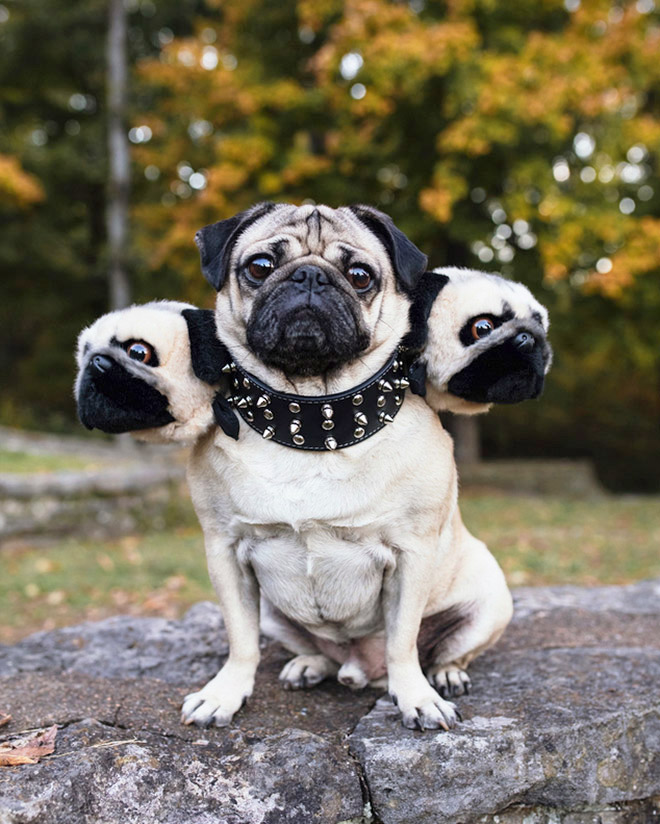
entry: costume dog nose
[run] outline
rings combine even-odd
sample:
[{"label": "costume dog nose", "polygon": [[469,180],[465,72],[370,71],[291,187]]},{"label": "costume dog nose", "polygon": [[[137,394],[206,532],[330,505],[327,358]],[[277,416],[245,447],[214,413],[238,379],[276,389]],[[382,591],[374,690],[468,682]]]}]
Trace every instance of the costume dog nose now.
[{"label": "costume dog nose", "polygon": [[521,351],[526,353],[531,352],[535,345],[535,338],[530,333],[524,332],[520,332],[514,339],[514,345]]},{"label": "costume dog nose", "polygon": [[297,283],[304,285],[311,289],[315,289],[321,286],[327,285],[329,281],[328,275],[319,267],[312,265],[305,265],[298,268],[291,274],[290,279]]},{"label": "costume dog nose", "polygon": [[111,359],[105,356],[101,355],[97,355],[92,358],[92,364],[96,370],[102,373],[106,372],[111,369],[113,363]]}]

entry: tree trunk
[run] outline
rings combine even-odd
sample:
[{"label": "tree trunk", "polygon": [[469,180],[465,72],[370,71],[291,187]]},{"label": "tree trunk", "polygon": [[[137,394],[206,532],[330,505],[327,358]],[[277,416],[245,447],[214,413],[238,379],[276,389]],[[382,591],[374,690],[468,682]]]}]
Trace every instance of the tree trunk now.
[{"label": "tree trunk", "polygon": [[127,91],[126,17],[123,0],[109,0],[108,15],[107,63],[108,137],[109,159],[109,170],[107,216],[109,283],[109,302],[111,310],[122,308],[130,304],[130,288],[126,266],[130,172],[130,161],[125,122]]},{"label": "tree trunk", "polygon": [[450,415],[443,419],[444,424],[454,440],[454,454],[456,462],[459,466],[463,464],[476,463],[481,460],[481,452],[478,416]]}]

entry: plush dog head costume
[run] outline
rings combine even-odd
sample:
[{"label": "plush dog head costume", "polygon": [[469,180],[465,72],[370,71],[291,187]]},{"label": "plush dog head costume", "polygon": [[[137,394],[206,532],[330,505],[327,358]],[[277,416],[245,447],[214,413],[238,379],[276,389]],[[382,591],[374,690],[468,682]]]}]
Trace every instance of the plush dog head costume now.
[{"label": "plush dog head costume", "polygon": [[[418,344],[427,336],[419,362],[422,366],[421,391],[426,391],[427,402],[435,409],[470,414],[487,411],[492,403],[511,404],[541,395],[545,375],[551,366],[552,352],[547,340],[548,313],[525,286],[496,275],[468,269],[440,268],[426,274],[419,285],[416,305]],[[423,317],[428,311],[428,327],[424,328]]]},{"label": "plush dog head costume", "polygon": [[199,310],[187,304],[169,301],[138,305],[106,314],[82,331],[78,340],[77,357],[78,373],[75,386],[75,394],[80,420],[89,429],[97,428],[108,433],[131,432],[142,439],[156,441],[193,441],[214,424],[212,403],[217,387],[198,379],[192,371],[188,319],[194,319],[196,330],[205,325],[214,330],[213,312],[206,310]]},{"label": "plush dog head costume", "polygon": [[350,380],[351,364],[375,352],[385,360],[407,331],[409,296],[425,268],[426,257],[396,228],[389,217],[366,205],[332,209],[326,206],[300,206],[266,203],[202,229],[196,235],[204,276],[217,291],[217,324],[230,351],[244,353],[248,372],[259,364],[261,377],[297,378],[341,373]]}]

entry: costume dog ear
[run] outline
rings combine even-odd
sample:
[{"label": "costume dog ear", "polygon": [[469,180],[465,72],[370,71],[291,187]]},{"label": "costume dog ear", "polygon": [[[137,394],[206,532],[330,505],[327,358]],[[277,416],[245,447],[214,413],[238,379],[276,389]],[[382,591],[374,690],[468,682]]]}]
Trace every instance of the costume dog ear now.
[{"label": "costume dog ear", "polygon": [[250,225],[264,215],[276,208],[274,203],[264,202],[257,205],[228,219],[219,221],[204,227],[197,232],[194,239],[200,253],[202,273],[206,279],[217,291],[221,289],[227,277],[232,248],[239,235]]},{"label": "costume dog ear", "polygon": [[356,216],[382,242],[391,260],[397,280],[403,289],[408,293],[412,292],[427,267],[428,259],[394,224],[390,217],[376,209],[363,205],[354,205],[349,207]]}]

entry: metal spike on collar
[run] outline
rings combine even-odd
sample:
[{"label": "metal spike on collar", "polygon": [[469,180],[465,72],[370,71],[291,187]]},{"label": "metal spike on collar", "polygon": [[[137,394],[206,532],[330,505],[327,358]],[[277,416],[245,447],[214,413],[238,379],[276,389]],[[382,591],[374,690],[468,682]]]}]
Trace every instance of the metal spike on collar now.
[{"label": "metal spike on collar", "polygon": [[263,415],[266,420],[273,420],[274,416],[273,412],[269,409],[264,409],[263,411]]},{"label": "metal spike on collar", "polygon": [[221,368],[221,372],[224,374],[228,374],[232,372],[235,368],[233,363],[227,363]]},{"label": "metal spike on collar", "polygon": [[410,383],[407,378],[403,377],[404,378],[396,379],[394,381],[394,385],[396,389],[405,389],[409,387]]},{"label": "metal spike on collar", "polygon": [[399,395],[396,395],[394,396],[395,404],[400,407],[403,401],[403,397]]},{"label": "metal spike on collar", "polygon": [[291,435],[295,435],[299,433],[301,429],[302,425],[301,421],[295,418],[290,424],[289,428]]},{"label": "metal spike on collar", "polygon": [[299,413],[301,408],[300,409],[300,404],[296,402],[292,402],[290,403],[289,404],[289,411],[295,414]]},{"label": "metal spike on collar", "polygon": [[386,405],[386,400],[384,396],[385,395],[380,395],[377,400],[377,405],[380,409],[381,408]]},{"label": "metal spike on collar", "polygon": [[391,392],[393,388],[391,383],[385,380],[380,380],[378,384],[379,388],[382,392]]},{"label": "metal spike on collar", "polygon": [[368,423],[368,419],[366,415],[362,412],[358,411],[354,413],[354,419],[356,423],[360,426],[365,427]]},{"label": "metal spike on collar", "polygon": [[389,414],[384,412],[380,412],[378,416],[379,421],[384,424],[388,424],[393,422],[394,418]]},{"label": "metal spike on collar", "polygon": [[244,388],[248,388],[252,385],[251,384],[248,378],[244,378],[243,381],[243,386]]},{"label": "metal spike on collar", "polygon": [[365,434],[365,429],[362,427],[356,427],[353,432],[355,438],[362,438]]},{"label": "metal spike on collar", "polygon": [[272,426],[268,426],[262,433],[262,438],[268,440],[272,439],[273,438],[275,434],[275,430]]},{"label": "metal spike on collar", "polygon": [[328,420],[324,420],[321,425],[323,430],[328,431],[334,429],[335,425],[333,420],[329,419]]},{"label": "metal spike on collar", "polygon": [[259,408],[264,408],[270,404],[270,399],[267,395],[263,394],[256,400],[256,406]]},{"label": "metal spike on collar", "polygon": [[295,434],[293,437],[293,442],[297,445],[302,445],[306,442],[303,436],[299,434]]},{"label": "metal spike on collar", "polygon": [[336,450],[338,445],[336,439],[330,436],[325,439],[325,445],[327,449],[332,451]]},{"label": "metal spike on collar", "polygon": [[238,408],[243,409],[247,408],[248,404],[248,402],[247,398],[243,397],[239,397],[235,399],[235,403]]},{"label": "metal spike on collar", "polygon": [[324,404],[321,408],[321,412],[322,416],[326,419],[332,419],[334,412],[333,407],[329,404]]},{"label": "metal spike on collar", "polygon": [[352,401],[353,405],[358,406],[362,404],[363,402],[363,398],[362,394],[357,394],[353,397]]}]

